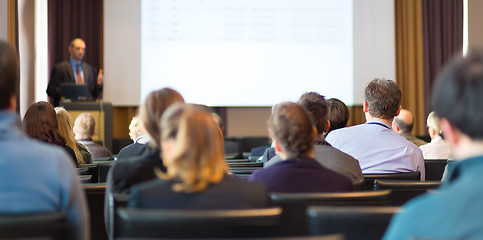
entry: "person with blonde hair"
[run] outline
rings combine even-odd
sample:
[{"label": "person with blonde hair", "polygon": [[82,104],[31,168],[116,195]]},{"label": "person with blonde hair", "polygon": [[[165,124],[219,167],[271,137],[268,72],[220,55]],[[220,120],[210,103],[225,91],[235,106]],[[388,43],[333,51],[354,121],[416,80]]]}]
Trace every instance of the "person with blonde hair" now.
[{"label": "person with blonde hair", "polygon": [[136,115],[132,118],[130,125],[129,126],[129,135],[130,137],[133,141],[133,143],[126,146],[120,150],[118,154],[117,159],[121,159],[130,157],[134,156],[138,156],[142,154],[148,145],[149,139],[146,135],[142,133],[142,131],[139,117],[140,116]]},{"label": "person with blonde hair", "polygon": [[240,209],[269,207],[270,203],[268,195],[264,187],[255,183],[251,183],[227,174],[228,168],[224,160],[223,137],[220,129],[210,113],[198,106],[183,104],[176,104],[167,110],[161,121],[160,126],[162,130],[160,136],[163,159],[167,169],[165,173],[157,169],[157,174],[159,178],[133,187],[131,193],[130,207],[141,208],[194,209]]},{"label": "person with blonde hair", "polygon": [[439,119],[433,111],[428,116],[427,120],[428,132],[431,138],[431,142],[427,144],[419,146],[423,153],[424,159],[447,159],[450,155],[450,145],[442,138],[441,134],[441,130],[439,124]]},{"label": "person with blonde hair", "polygon": [[73,131],[72,120],[70,115],[65,108],[61,107],[56,107],[55,110],[57,118],[58,124],[58,128],[59,132],[66,141],[66,145],[70,147],[74,152],[76,156],[77,161],[79,165],[90,163],[92,159],[92,155],[90,151],[83,145],[76,140]]}]

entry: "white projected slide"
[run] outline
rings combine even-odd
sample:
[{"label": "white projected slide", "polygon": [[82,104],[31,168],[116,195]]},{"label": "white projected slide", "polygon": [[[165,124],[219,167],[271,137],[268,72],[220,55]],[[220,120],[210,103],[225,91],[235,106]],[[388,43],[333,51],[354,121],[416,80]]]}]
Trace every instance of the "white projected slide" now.
[{"label": "white projected slide", "polygon": [[330,97],[337,97],[349,105],[353,105],[353,11],[352,0],[239,0],[235,1],[219,0],[143,0],[141,4],[141,102],[150,91],[164,87],[170,87],[179,91],[188,102],[217,106],[270,106],[283,101],[296,101],[303,92],[314,91]]}]

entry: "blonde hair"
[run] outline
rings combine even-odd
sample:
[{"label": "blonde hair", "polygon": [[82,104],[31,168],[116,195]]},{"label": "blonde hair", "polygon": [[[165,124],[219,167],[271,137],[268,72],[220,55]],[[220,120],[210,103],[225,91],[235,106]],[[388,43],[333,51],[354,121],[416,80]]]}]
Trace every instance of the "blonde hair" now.
[{"label": "blonde hair", "polygon": [[57,117],[58,124],[58,128],[59,132],[66,142],[66,145],[73,149],[74,152],[77,160],[78,164],[85,164],[85,162],[79,149],[77,146],[77,142],[76,140],[73,132],[72,121],[70,114],[62,107],[56,107],[55,110]]},{"label": "blonde hair", "polygon": [[440,135],[441,131],[439,124],[439,119],[435,113],[436,112],[432,112],[428,115],[427,122],[427,126],[430,128],[434,129],[437,134]]},{"label": "blonde hair", "polygon": [[137,135],[141,132],[142,132],[139,125],[139,118],[138,116],[134,116],[131,121],[129,127],[129,132],[130,138],[134,141]]},{"label": "blonde hair", "polygon": [[151,92],[146,98],[140,108],[139,113],[139,119],[141,124],[142,133],[147,135],[150,139],[155,142],[150,143],[159,146],[160,141],[159,137],[161,131],[158,124],[165,110],[170,106],[175,103],[180,102],[184,102],[184,100],[180,93],[170,88],[164,88],[159,90]]},{"label": "blonde hair", "polygon": [[175,104],[167,110],[161,120],[160,127],[162,128],[161,141],[173,140],[173,147],[171,153],[167,156],[163,155],[163,159],[167,169],[166,173],[157,170],[157,175],[162,179],[180,179],[182,183],[177,183],[173,185],[173,190],[177,192],[196,192],[203,191],[211,183],[217,183],[221,181],[228,169],[224,159],[223,137],[220,128],[214,120],[212,115],[203,109],[194,105],[182,104]]}]

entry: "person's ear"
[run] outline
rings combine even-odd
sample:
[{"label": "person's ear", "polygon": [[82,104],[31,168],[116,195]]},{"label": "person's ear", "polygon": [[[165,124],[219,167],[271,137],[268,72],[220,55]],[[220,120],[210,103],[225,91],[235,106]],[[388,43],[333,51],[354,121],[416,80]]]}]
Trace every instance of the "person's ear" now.
[{"label": "person's ear", "polygon": [[369,111],[367,102],[368,101],[364,100],[363,105],[363,112],[367,113]]},{"label": "person's ear", "polygon": [[13,95],[10,97],[8,109],[15,112],[16,111],[17,103],[16,95]]},{"label": "person's ear", "polygon": [[397,111],[395,116],[398,116],[399,115],[402,108],[400,104],[399,107]]},{"label": "person's ear", "polygon": [[274,139],[272,139],[272,140],[274,144],[274,149],[277,155],[278,154],[281,152],[282,152],[281,146],[280,145],[278,141]]},{"label": "person's ear", "polygon": [[330,127],[330,122],[328,119],[325,127],[324,133],[327,133]]},{"label": "person's ear", "polygon": [[318,135],[318,130],[316,126],[313,126],[313,140],[317,139]]},{"label": "person's ear", "polygon": [[441,130],[445,140],[452,146],[456,146],[459,142],[460,140],[459,135],[457,132],[457,131],[446,118],[441,118],[440,120],[440,124]]}]

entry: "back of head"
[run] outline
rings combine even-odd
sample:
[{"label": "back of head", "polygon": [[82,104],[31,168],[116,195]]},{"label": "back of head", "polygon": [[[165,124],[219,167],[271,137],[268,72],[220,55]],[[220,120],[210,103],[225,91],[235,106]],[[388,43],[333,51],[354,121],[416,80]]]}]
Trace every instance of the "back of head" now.
[{"label": "back of head", "polygon": [[180,178],[182,183],[173,185],[175,191],[193,192],[202,191],[207,187],[209,183],[219,183],[227,171],[227,167],[224,161],[223,137],[220,129],[210,113],[199,107],[186,104],[175,104],[167,110],[162,118],[160,127],[162,127],[161,142],[172,141],[173,147],[169,153],[163,151],[163,160],[167,168],[167,174],[163,177],[169,179]]},{"label": "back of head", "polygon": [[402,108],[398,116],[395,117],[394,120],[393,124],[397,124],[397,125],[402,133],[411,133],[413,129],[414,125],[414,120],[412,114],[412,113],[407,110],[403,109]]},{"label": "back of head", "polygon": [[349,119],[349,110],[347,106],[340,100],[336,98],[332,98],[328,100],[327,100],[329,107],[330,111],[329,112],[329,116],[330,126],[328,131],[326,132],[329,132],[333,130],[346,127],[348,123]]},{"label": "back of head", "polygon": [[58,128],[60,135],[65,139],[66,143],[66,145],[73,149],[74,153],[75,151],[76,158],[79,162],[84,163],[81,153],[77,146],[77,141],[76,141],[74,136],[72,124],[72,120],[70,115],[65,108],[61,107],[56,107],[55,110],[57,116]]},{"label": "back of head", "polygon": [[372,117],[384,119],[393,119],[396,115],[398,111],[401,104],[402,93],[395,81],[384,79],[375,79],[370,82],[366,88],[364,93],[364,97],[368,105],[369,113]]},{"label": "back of head", "polygon": [[80,114],[79,114],[75,121],[74,125],[74,129],[75,137],[78,139],[86,139],[91,140],[93,135],[94,135],[95,129],[95,120],[93,116],[89,113],[82,113]]},{"label": "back of head", "polygon": [[5,109],[9,107],[11,97],[15,95],[19,88],[19,61],[17,55],[12,47],[8,43],[4,41],[0,41],[0,109]]},{"label": "back of head", "polygon": [[481,125],[483,122],[483,114],[480,107],[483,106],[483,50],[477,50],[468,52],[467,57],[461,57],[453,59],[450,63],[446,65],[443,71],[438,77],[432,92],[432,108],[440,119],[446,119],[456,128],[471,138],[477,140],[483,140],[483,129]]},{"label": "back of head", "polygon": [[39,101],[41,102],[34,103],[30,106],[24,116],[23,121],[26,133],[31,137],[39,140],[45,142],[55,144],[61,146],[65,145],[65,140],[60,134],[58,130],[58,124],[57,120],[56,113],[53,106],[49,103],[44,101]]},{"label": "back of head", "polygon": [[313,142],[314,134],[312,122],[308,114],[300,105],[290,102],[286,102],[275,105],[273,112],[269,120],[269,128],[271,136],[279,143],[289,157],[304,157],[313,151]]},{"label": "back of head", "polygon": [[316,127],[319,135],[323,134],[326,130],[326,127],[328,118],[329,108],[324,96],[314,92],[310,92],[308,93],[304,93],[300,98],[297,103],[303,107],[307,112],[309,116],[313,123]]},{"label": "back of head", "polygon": [[439,124],[439,119],[436,115],[434,111],[428,115],[427,122],[427,126],[432,129],[434,129],[435,132],[439,134],[441,130]]},{"label": "back of head", "polygon": [[165,110],[170,106],[175,103],[180,102],[184,102],[184,100],[180,93],[172,89],[168,88],[164,88],[159,90],[151,92],[146,98],[142,105],[141,104],[139,115],[142,129],[144,134],[146,134],[153,140],[155,145],[159,146],[160,140],[159,138],[160,134],[160,129],[158,124]]}]

